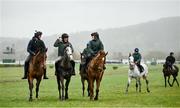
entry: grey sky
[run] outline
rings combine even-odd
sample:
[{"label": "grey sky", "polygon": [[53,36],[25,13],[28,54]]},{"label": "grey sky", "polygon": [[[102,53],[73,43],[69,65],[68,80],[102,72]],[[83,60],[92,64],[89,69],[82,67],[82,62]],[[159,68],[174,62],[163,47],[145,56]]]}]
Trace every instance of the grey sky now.
[{"label": "grey sky", "polygon": [[118,0],[76,0],[72,1],[72,0],[40,0],[1,0],[0,5],[0,37],[32,37],[34,30],[41,30],[45,36],[65,32],[69,32],[67,33],[82,31],[88,31],[90,30],[101,29],[119,27],[131,25],[136,24],[143,22],[154,20],[164,17],[176,16],[180,16],[180,0]]}]

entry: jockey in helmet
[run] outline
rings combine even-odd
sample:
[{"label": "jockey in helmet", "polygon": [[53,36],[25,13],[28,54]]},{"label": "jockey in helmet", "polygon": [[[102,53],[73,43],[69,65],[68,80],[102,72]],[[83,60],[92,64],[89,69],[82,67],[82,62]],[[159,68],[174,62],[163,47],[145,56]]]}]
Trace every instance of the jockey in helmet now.
[{"label": "jockey in helmet", "polygon": [[[102,42],[99,37],[99,34],[96,32],[92,32],[94,33],[91,33],[92,40],[87,44],[87,50],[88,50],[86,55],[88,55],[88,58],[86,58],[86,64],[85,62],[86,66],[87,66],[87,65],[92,58],[93,57],[101,50],[104,50],[104,46]],[[104,68],[105,70],[105,65]]]},{"label": "jockey in helmet", "polygon": [[[37,30],[34,34],[34,35],[31,40],[30,40],[28,44],[27,51],[29,54],[25,61],[24,66],[24,77],[21,78],[23,79],[27,79],[28,70],[29,66],[29,63],[32,57],[35,56],[39,49],[40,50],[45,50],[43,51],[47,50],[43,41],[42,39],[41,41],[42,32],[38,31]],[[48,77],[46,75],[46,69],[44,66],[44,79],[48,79]]]},{"label": "jockey in helmet", "polygon": [[139,50],[140,49],[136,48],[135,47],[134,52],[132,56],[134,57],[134,61],[135,63],[138,67],[140,71],[141,72],[145,71],[144,70],[141,64],[141,60],[142,58],[140,52],[139,54]]},{"label": "jockey in helmet", "polygon": [[167,68],[168,66],[172,69],[173,64],[175,63],[175,59],[174,54],[173,52],[170,52],[170,54],[167,58],[166,56],[166,61],[165,64]]},{"label": "jockey in helmet", "polygon": [[[62,36],[57,39],[54,44],[54,47],[58,47],[58,58],[55,62],[55,67],[57,68],[58,63],[62,58],[64,55],[64,50],[66,46],[70,46],[72,50],[73,53],[74,51],[72,44],[69,42],[69,35],[67,33],[63,33]],[[73,72],[70,74],[75,75],[75,64],[74,60],[71,60],[71,63],[73,67]],[[55,70],[55,76],[56,74],[57,70],[56,72]]]}]

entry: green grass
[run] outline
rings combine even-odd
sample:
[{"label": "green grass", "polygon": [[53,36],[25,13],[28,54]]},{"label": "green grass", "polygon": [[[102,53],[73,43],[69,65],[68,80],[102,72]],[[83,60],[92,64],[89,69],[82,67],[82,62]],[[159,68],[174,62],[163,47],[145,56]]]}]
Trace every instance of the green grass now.
[{"label": "green grass", "polygon": [[[127,77],[128,65],[108,65],[102,80],[100,88],[100,93],[98,101],[90,101],[89,97],[87,97],[87,91],[85,97],[82,97],[82,93],[80,77],[78,70],[78,64],[76,67],[77,76],[72,77],[69,88],[69,100],[65,101],[59,101],[58,96],[58,91],[57,87],[56,78],[54,75],[54,68],[48,68],[48,77],[51,79],[46,80],[42,80],[40,87],[39,99],[35,99],[35,92],[33,92],[33,101],[31,102],[28,101],[29,96],[29,92],[27,80],[20,80],[23,75],[23,67],[12,67],[0,68],[0,107],[58,107],[114,107],[135,107],[133,106],[140,107],[180,107],[180,86],[179,88],[175,82],[174,87],[164,87],[164,81],[162,73],[162,65],[153,66],[149,66],[149,79],[150,85],[149,85],[151,92],[147,94],[146,89],[145,82],[146,81],[142,80],[142,93],[136,93],[135,86],[135,80],[133,80],[129,88],[129,93],[125,95],[125,90],[127,82]],[[118,66],[119,69],[113,70],[112,66]],[[180,79],[178,75],[178,82]]]}]

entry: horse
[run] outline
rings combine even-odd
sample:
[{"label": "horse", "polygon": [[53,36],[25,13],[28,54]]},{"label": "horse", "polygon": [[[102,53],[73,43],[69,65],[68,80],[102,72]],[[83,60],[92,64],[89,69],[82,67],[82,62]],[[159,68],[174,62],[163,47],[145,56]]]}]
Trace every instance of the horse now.
[{"label": "horse", "polygon": [[128,81],[126,91],[127,94],[128,92],[128,88],[130,85],[132,78],[136,79],[136,93],[138,90],[138,83],[139,85],[139,92],[141,92],[141,78],[143,78],[146,82],[147,92],[150,92],[148,84],[149,82],[147,78],[148,72],[148,67],[144,64],[140,64],[143,66],[144,70],[143,72],[140,72],[137,66],[134,62],[134,58],[130,53],[129,58],[129,64],[128,77]]},{"label": "horse", "polygon": [[82,96],[84,96],[85,85],[85,81],[87,81],[88,85],[87,89],[88,95],[89,96],[90,96],[89,83],[87,72],[87,70],[85,66],[84,66],[86,62],[85,55],[82,53],[80,53],[80,59],[81,61],[79,71],[81,72],[79,73],[81,77],[82,88],[83,94],[82,92]]},{"label": "horse", "polygon": [[[174,82],[176,81],[177,85],[179,86],[179,85],[178,81],[176,77],[178,76],[179,68],[175,65],[171,66],[173,67],[172,70],[170,66],[166,66],[164,63],[163,67],[163,71],[165,83],[165,88],[167,86],[166,81],[167,76],[168,78],[168,83],[170,87],[173,87]],[[169,80],[171,79],[170,78],[171,74],[173,77],[173,81],[171,85]]]},{"label": "horse", "polygon": [[[88,64],[87,72],[89,81],[90,95],[90,100],[93,100],[93,97],[94,99],[95,100],[98,100],[99,91],[100,83],[102,79],[104,72],[105,63],[106,59],[106,54],[107,56],[108,52],[106,53],[102,50],[98,52],[96,56],[92,58],[92,59]],[[94,83],[96,80],[96,94],[95,99],[94,97]]]},{"label": "horse", "polygon": [[[66,46],[64,50],[64,55],[60,61],[61,62],[58,62],[57,68],[56,72],[57,70],[56,78],[57,76],[57,80],[59,95],[59,99],[61,100],[65,100],[69,98],[68,95],[68,88],[71,78],[71,74],[73,70],[73,65],[72,67],[71,61],[73,57],[72,54],[72,50],[70,46]],[[64,80],[66,80],[65,84],[64,85]],[[64,92],[65,89],[65,94]]]},{"label": "horse", "polygon": [[33,80],[36,79],[36,98],[38,98],[38,96],[39,88],[42,77],[44,74],[45,63],[46,61],[47,56],[46,54],[47,50],[45,51],[43,51],[39,50],[35,56],[33,56],[31,60],[30,60],[28,72],[28,81],[30,93],[29,101],[30,101],[34,100],[32,99],[32,95],[33,85],[34,87],[33,83]]}]

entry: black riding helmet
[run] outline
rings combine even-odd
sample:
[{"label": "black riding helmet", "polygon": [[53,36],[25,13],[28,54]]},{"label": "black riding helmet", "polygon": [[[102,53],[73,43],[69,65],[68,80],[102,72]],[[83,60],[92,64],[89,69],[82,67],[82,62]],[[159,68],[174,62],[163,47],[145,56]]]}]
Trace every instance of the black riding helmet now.
[{"label": "black riding helmet", "polygon": [[42,32],[40,31],[35,31],[34,36],[38,38],[38,36],[42,35]]},{"label": "black riding helmet", "polygon": [[70,36],[66,33],[63,33],[61,37],[63,38],[61,39],[67,38]]},{"label": "black riding helmet", "polygon": [[173,55],[174,53],[175,52],[170,52],[170,55]]},{"label": "black riding helmet", "polygon": [[97,39],[99,39],[99,34],[97,32],[93,32],[92,34],[91,32],[91,36],[93,36]]}]

